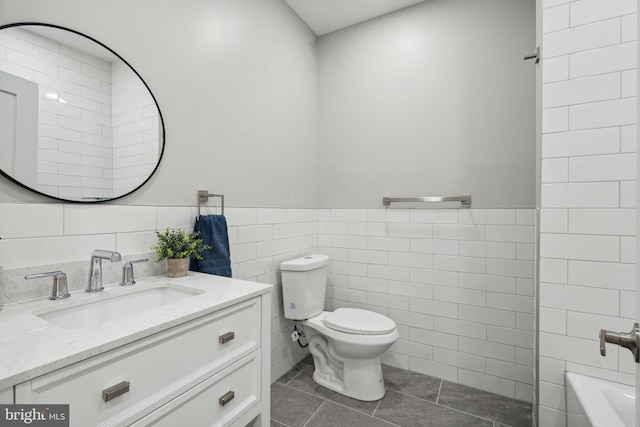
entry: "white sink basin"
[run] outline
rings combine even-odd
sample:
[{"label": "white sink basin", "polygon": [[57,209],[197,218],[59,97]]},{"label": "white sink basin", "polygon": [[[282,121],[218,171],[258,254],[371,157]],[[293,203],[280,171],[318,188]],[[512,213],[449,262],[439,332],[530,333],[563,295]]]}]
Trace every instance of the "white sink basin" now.
[{"label": "white sink basin", "polygon": [[109,321],[172,303],[203,293],[204,291],[182,287],[165,285],[101,299],[87,303],[45,312],[34,312],[35,315],[60,327],[68,329],[76,329]]}]

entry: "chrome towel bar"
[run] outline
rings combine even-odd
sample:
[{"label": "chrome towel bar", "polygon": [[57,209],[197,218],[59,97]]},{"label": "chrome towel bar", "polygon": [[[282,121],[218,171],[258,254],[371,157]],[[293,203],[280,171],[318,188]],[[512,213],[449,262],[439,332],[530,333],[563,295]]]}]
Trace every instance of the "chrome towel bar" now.
[{"label": "chrome towel bar", "polygon": [[197,195],[197,202],[198,200],[197,209],[197,219],[199,219],[200,215],[201,204],[206,203],[210,197],[221,197],[221,215],[224,215],[224,195],[210,193],[206,190],[198,190]]},{"label": "chrome towel bar", "polygon": [[470,205],[471,201],[471,195],[464,195],[460,196],[440,197],[404,197],[400,198],[392,197],[383,197],[383,206],[390,206],[391,203],[400,202],[459,202],[463,205]]}]

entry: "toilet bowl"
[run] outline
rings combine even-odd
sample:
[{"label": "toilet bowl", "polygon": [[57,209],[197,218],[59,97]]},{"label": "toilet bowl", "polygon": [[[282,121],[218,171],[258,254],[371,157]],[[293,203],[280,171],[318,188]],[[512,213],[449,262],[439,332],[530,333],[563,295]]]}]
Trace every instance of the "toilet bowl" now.
[{"label": "toilet bowl", "polygon": [[[398,338],[399,334],[392,320],[380,314],[364,310],[349,308],[341,308],[333,312],[324,311],[312,318],[300,322],[308,340],[315,367],[313,378],[316,383],[339,393],[359,400],[368,401],[378,400],[385,395],[385,388],[379,356],[391,346]],[[350,329],[349,331],[339,330],[331,320],[337,315],[344,318],[339,329]],[[373,325],[383,325],[376,329]],[[377,322],[370,322],[373,317]],[[363,325],[362,331],[357,329]]]},{"label": "toilet bowl", "polygon": [[332,312],[324,311],[328,259],[327,255],[311,255],[281,263],[284,311],[286,318],[297,320],[309,344],[309,348],[314,360],[315,370],[313,376],[314,381],[327,388],[342,394],[359,400],[368,401],[378,400],[384,396],[385,388],[379,356],[398,339],[399,335],[394,321],[385,316],[371,311],[352,308],[340,308]]}]

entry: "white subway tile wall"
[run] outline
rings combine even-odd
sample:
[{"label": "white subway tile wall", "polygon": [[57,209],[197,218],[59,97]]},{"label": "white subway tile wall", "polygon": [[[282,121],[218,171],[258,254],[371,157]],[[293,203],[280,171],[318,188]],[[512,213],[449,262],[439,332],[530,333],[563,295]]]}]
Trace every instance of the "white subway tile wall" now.
[{"label": "white subway tile wall", "polygon": [[[314,252],[326,253],[331,259],[326,309],[346,306],[364,308],[385,314],[396,321],[401,338],[383,357],[383,362],[528,401],[532,398],[533,297],[533,244],[535,232],[534,210],[530,209],[477,210],[473,209],[296,209],[227,207],[225,211],[228,223],[234,277],[274,285],[272,313],[272,379],[277,379],[307,353],[289,338],[293,322],[284,319],[281,298],[280,262]],[[40,204],[0,204],[0,218],[11,218],[0,231],[0,263],[4,269],[6,302],[48,295],[48,283],[27,288],[22,277],[43,267],[66,266],[75,272],[70,276],[72,289],[83,289],[87,274],[85,270],[91,251],[98,248],[116,250],[129,259],[147,254],[156,240],[154,231],[169,227],[191,229],[196,211],[194,207]],[[141,264],[139,277],[159,272],[151,263]],[[108,264],[110,278],[117,281],[119,268]],[[203,207],[202,214],[215,213],[216,208]],[[33,228],[37,216],[44,216],[37,229]],[[439,230],[437,239],[424,230]]]},{"label": "white subway tile wall", "polygon": [[[150,248],[158,241],[154,232],[168,227],[192,230],[196,207],[51,204],[0,204],[0,218],[7,219],[0,223],[0,264],[4,269],[4,302],[9,303],[31,298],[46,297],[50,291],[48,282],[26,284],[23,278],[25,274],[52,269],[65,269],[69,276],[71,290],[83,289],[86,284],[88,262],[91,252],[96,249],[117,250],[126,260],[151,256],[150,263],[136,265],[136,278],[163,271],[160,263],[154,263]],[[279,266],[283,261],[316,252],[318,248],[318,209],[292,209],[238,208],[228,207],[225,212],[228,224],[233,274],[235,278],[260,282],[274,285],[272,316],[272,362],[274,379],[286,372],[307,352],[290,341],[291,321],[284,319],[281,298]],[[120,279],[120,266],[106,263],[104,267],[105,281],[111,283]],[[202,214],[215,213],[216,208],[202,207]],[[285,228],[286,235],[279,234]]]},{"label": "white subway tile wall", "polygon": [[531,209],[388,209],[320,209],[320,252],[328,254],[331,258],[327,308],[352,307],[369,309],[390,316],[398,326],[401,338],[381,357],[384,363],[446,379],[522,400],[532,401],[533,363],[533,295],[535,212]]},{"label": "white subway tile wall", "polygon": [[631,355],[612,346],[607,347],[607,357],[600,357],[598,350],[598,329],[627,330],[635,319],[635,234],[636,126],[637,4],[635,0],[608,2],[593,0],[568,1],[560,0],[543,0],[542,120],[540,241],[539,384],[539,426],[566,427],[566,405],[564,390],[564,371],[572,371],[634,385]]}]

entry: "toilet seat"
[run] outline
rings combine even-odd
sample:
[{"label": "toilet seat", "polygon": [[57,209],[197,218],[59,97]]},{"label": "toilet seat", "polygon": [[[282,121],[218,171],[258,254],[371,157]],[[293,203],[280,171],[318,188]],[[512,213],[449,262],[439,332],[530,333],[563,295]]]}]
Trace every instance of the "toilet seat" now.
[{"label": "toilet seat", "polygon": [[396,327],[395,323],[387,317],[378,313],[360,309],[352,308],[339,308],[326,316],[324,320],[325,326],[333,330],[349,334],[368,335],[382,335],[390,333],[394,331]]}]

